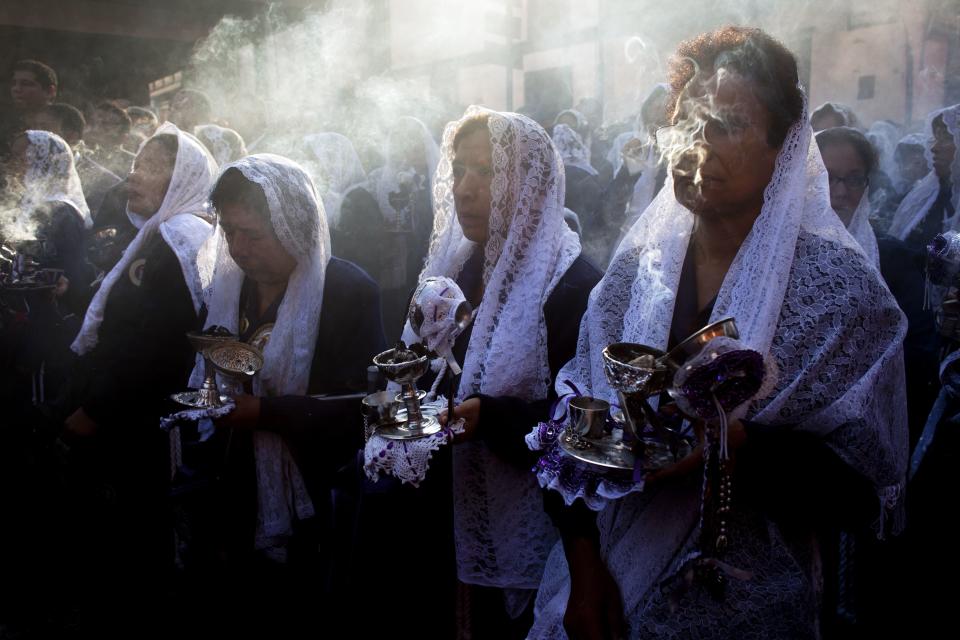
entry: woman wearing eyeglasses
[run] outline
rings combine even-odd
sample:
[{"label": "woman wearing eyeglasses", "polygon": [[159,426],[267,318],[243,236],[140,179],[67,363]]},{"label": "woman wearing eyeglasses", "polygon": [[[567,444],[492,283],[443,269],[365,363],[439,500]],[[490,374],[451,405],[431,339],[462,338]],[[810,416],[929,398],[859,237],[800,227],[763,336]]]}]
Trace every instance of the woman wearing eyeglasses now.
[{"label": "woman wearing eyeglasses", "polygon": [[914,441],[924,426],[925,419],[937,391],[938,343],[933,313],[924,309],[924,284],[923,265],[905,243],[891,236],[876,236],[869,222],[871,209],[868,196],[869,176],[877,164],[877,154],[869,140],[858,130],[848,127],[836,127],[818,132],[816,138],[829,178],[831,206],[873,263],[878,266],[885,281],[908,319],[908,329],[904,344],[910,430]]}]

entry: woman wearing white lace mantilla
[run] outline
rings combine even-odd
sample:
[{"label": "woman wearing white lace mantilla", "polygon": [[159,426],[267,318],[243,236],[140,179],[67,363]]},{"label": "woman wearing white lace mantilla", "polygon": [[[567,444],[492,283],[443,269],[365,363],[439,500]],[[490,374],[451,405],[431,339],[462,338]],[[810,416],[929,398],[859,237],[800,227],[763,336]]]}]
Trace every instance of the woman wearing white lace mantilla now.
[{"label": "woman wearing white lace mantilla", "polygon": [[415,286],[427,252],[434,216],[434,173],[437,166],[439,149],[423,122],[411,116],[403,116],[391,125],[384,149],[384,165],[370,173],[370,183],[382,218],[372,234],[368,232],[370,242],[365,251],[377,253],[378,273],[370,273],[377,281],[382,291],[384,325],[389,338],[395,339],[397,330],[402,324],[408,298]]},{"label": "woman wearing white lace mantilla", "polygon": [[380,252],[375,248],[382,246],[385,237],[391,237],[383,232],[384,227],[379,206],[370,191],[371,186],[359,156],[352,142],[345,136],[332,132],[305,135],[303,142],[308,159],[304,164],[316,182],[329,222],[333,255],[354,263],[376,279],[381,270]]},{"label": "woman wearing white lace mantilla", "polygon": [[882,514],[878,526],[897,530],[907,450],[902,350],[906,322],[880,277],[830,208],[826,173],[811,135],[794,57],[779,43],[757,29],[727,27],[682,43],[671,65],[675,128],[662,146],[672,150],[668,183],[624,240],[599,286],[593,291],[580,333],[577,355],[559,374],[586,395],[617,401],[602,370],[601,351],[610,343],[625,341],[666,349],[712,320],[735,316],[743,343],[767,357],[772,385],[731,417],[728,445],[732,463],[732,502],[721,526],[698,527],[703,448],[669,468],[646,477],[644,492],[620,499],[594,515],[578,500],[569,508],[552,492],[549,507],[561,529],[564,544],[553,551],[537,599],[533,638],[685,637],[720,638],[817,637],[818,590],[814,534],[839,525],[863,526]]},{"label": "woman wearing white lace mantilla", "polygon": [[169,124],[161,127],[140,149],[128,181],[127,218],[139,231],[118,262],[105,276],[88,308],[81,330],[71,346],[80,357],[72,391],[75,411],[67,421],[67,429],[79,435],[94,433],[99,422],[117,423],[128,419],[124,407],[137,406],[136,413],[159,411],[156,405],[183,385],[184,365],[193,361],[193,351],[184,334],[195,327],[201,304],[201,286],[196,264],[197,252],[210,233],[210,226],[203,218],[209,214],[205,202],[218,166],[199,140]]},{"label": "woman wearing white lace mantilla", "polygon": [[888,232],[919,252],[923,252],[930,241],[936,234],[956,229],[958,225],[957,208],[960,204],[960,120],[960,105],[955,105],[930,113],[927,119],[927,128],[930,136],[925,150],[929,171],[925,177],[919,181],[903,199],[895,212]]},{"label": "woman wearing white lace mantilla", "polygon": [[[449,545],[451,527],[455,537],[456,575],[469,593],[470,628],[476,637],[522,637],[530,625],[530,605],[555,533],[543,509],[541,493],[529,469],[535,460],[523,441],[530,423],[547,418],[554,378],[564,362],[574,354],[579,323],[589,292],[601,275],[582,255],[578,236],[566,225],[563,215],[564,173],[559,153],[544,130],[526,116],[470,107],[461,120],[447,124],[435,184],[435,219],[430,251],[421,277],[444,276],[455,279],[476,312],[472,325],[458,337],[452,352],[464,368],[456,393],[456,416],[465,418],[465,431],[453,446],[451,481],[450,446],[439,450],[420,489],[397,487],[391,499],[377,505],[365,496],[367,506],[378,509],[376,521],[389,523],[393,517],[405,517],[404,526],[423,517],[426,536],[442,536],[438,543]],[[432,572],[433,582],[449,585],[450,607],[455,586],[448,563]],[[407,323],[403,336],[408,343],[418,341]],[[452,560],[452,548],[443,546],[445,564]],[[449,512],[452,482],[453,515]],[[453,630],[437,630],[438,638]]]},{"label": "woman wearing white lace mantilla", "polygon": [[[199,261],[208,311],[204,327],[220,326],[263,351],[264,365],[251,387],[234,397],[235,410],[214,422],[218,431],[211,446],[227,456],[224,470],[225,491],[210,509],[222,514],[196,535],[223,552],[232,566],[265,571],[240,571],[238,583],[229,588],[241,598],[254,596],[249,581],[269,580],[274,605],[305,614],[309,609],[285,600],[308,597],[290,571],[310,570],[314,596],[320,597],[326,582],[324,574],[330,549],[319,543],[329,534],[331,476],[362,446],[363,427],[354,394],[366,388],[366,369],[372,357],[384,349],[377,286],[354,264],[331,257],[326,217],[312,180],[299,164],[274,154],[256,154],[225,166],[210,196],[218,221],[215,233],[204,247]],[[200,359],[191,377],[191,385],[198,388],[204,376]],[[255,617],[270,607],[252,601],[250,615]]]},{"label": "woman wearing white lace mantilla", "polygon": [[97,575],[95,606],[104,608],[92,616],[120,628],[154,614],[168,572],[172,533],[169,521],[169,438],[159,428],[159,419],[171,410],[170,394],[182,389],[196,356],[185,334],[196,328],[201,304],[201,286],[196,264],[197,251],[210,232],[206,199],[218,168],[210,155],[196,138],[166,123],[141,148],[130,175],[126,215],[139,231],[120,260],[105,276],[86,313],[82,327],[71,348],[79,355],[55,411],[66,418],[64,439],[72,445],[69,483],[73,520],[68,544],[83,576]]},{"label": "woman wearing white lace mantilla", "polygon": [[15,244],[22,240],[39,240],[41,251],[38,258],[43,268],[62,269],[66,280],[62,284],[66,289],[60,300],[63,311],[82,314],[89,299],[87,292],[93,277],[92,269],[86,260],[85,229],[92,227],[92,221],[75,165],[72,150],[62,138],[46,131],[27,130],[12,141],[9,156],[4,164],[7,182],[5,196],[19,199],[19,207],[0,213],[0,230],[5,236],[3,241]]}]

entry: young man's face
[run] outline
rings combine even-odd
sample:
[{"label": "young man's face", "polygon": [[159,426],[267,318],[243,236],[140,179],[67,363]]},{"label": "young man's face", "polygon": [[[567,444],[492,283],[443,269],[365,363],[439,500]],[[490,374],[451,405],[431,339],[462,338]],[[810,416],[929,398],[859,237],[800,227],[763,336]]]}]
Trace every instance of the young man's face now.
[{"label": "young man's face", "polygon": [[56,95],[56,87],[44,88],[31,71],[15,70],[11,82],[11,97],[15,106],[19,111],[26,112],[37,111],[52,102]]}]

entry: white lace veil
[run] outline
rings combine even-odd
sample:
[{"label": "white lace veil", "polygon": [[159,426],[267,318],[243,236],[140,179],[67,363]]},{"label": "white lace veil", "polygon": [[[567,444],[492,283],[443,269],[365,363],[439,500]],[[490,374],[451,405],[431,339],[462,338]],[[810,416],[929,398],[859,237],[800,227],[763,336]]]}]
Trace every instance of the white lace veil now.
[{"label": "white lace veil", "polygon": [[554,125],[552,136],[553,141],[560,153],[565,166],[573,166],[581,169],[594,176],[599,172],[590,165],[590,152],[578,133],[567,125],[562,123]]},{"label": "white lace veil", "polygon": [[[271,225],[282,246],[297,262],[288,282],[271,336],[264,350],[264,366],[255,382],[255,393],[260,396],[307,395],[319,325],[327,265],[330,258],[330,237],[323,208],[311,178],[301,166],[286,158],[270,154],[255,154],[228,165],[222,170],[236,169],[262,189],[269,209]],[[299,471],[282,438],[267,431],[257,431],[254,435],[258,510],[256,544],[257,549],[280,548],[292,532],[293,522],[313,515],[313,507]],[[218,325],[238,334],[240,294],[245,275],[231,256],[223,229],[219,225],[200,253],[200,274],[205,286],[204,296],[208,307],[207,326]],[[191,378],[191,386],[199,387],[203,379],[203,363],[199,357]]]},{"label": "white lace veil", "polygon": [[204,146],[194,136],[182,131],[169,122],[157,128],[153,137],[160,135],[175,135],[178,142],[177,153],[171,179],[160,208],[142,227],[126,249],[121,259],[104,278],[88,309],[81,329],[71,348],[81,355],[93,349],[98,339],[98,332],[110,292],[115,283],[126,274],[139,252],[158,230],[179,259],[186,283],[191,292],[195,308],[199,310],[201,302],[201,285],[196,266],[197,252],[209,233],[211,227],[200,218],[207,215],[207,198],[217,171],[217,164]]},{"label": "white lace veil", "polygon": [[366,185],[367,177],[361,161],[351,141],[341,134],[330,132],[305,135],[303,142],[311,157],[306,164],[315,182],[322,199],[330,227],[337,228],[340,221],[341,207],[343,200],[352,189]]},{"label": "white lace veil", "polygon": [[385,162],[383,166],[375,171],[376,197],[382,215],[389,226],[404,226],[408,221],[398,220],[400,214],[389,201],[390,194],[401,190],[402,174],[410,169],[407,164],[407,159],[397,151],[394,137],[398,132],[405,131],[418,137],[426,165],[430,194],[434,193],[434,173],[438,163],[440,151],[425,125],[419,120],[410,116],[402,116],[391,130],[391,134],[387,139],[384,152]]},{"label": "white lace veil", "polygon": [[[486,114],[492,151],[491,211],[488,242],[482,247],[484,294],[476,313],[457,395],[459,400],[476,393],[533,400],[547,397],[551,378],[543,306],[556,284],[580,254],[580,241],[563,219],[564,177],[561,157],[544,130],[528,117],[470,106],[461,120],[447,124],[434,188],[435,216],[430,249],[422,276],[445,276],[456,279],[469,256],[481,247],[465,238],[457,217],[453,195],[453,139],[463,121]],[[463,582],[505,588],[536,589],[548,553],[556,537],[551,523],[543,511],[540,490],[533,475],[503,462],[480,443],[463,443],[454,448],[454,496],[458,575]],[[416,340],[408,322],[403,333],[406,341]]]},{"label": "white lace veil", "polygon": [[[917,183],[905,197],[894,214],[889,231],[890,235],[901,240],[906,239],[917,225],[922,221],[938,197],[940,188],[940,180],[933,169],[932,158],[933,133],[932,126],[935,119],[941,116],[956,145],[960,149],[960,105],[954,105],[928,114],[926,126],[927,136],[925,151],[930,169],[929,173]],[[955,211],[959,213],[960,197],[960,150],[954,155],[951,170],[952,193],[951,198]],[[960,215],[955,214],[950,220],[944,220],[943,232],[956,228]]]},{"label": "white lace veil", "polygon": [[847,227],[849,232],[861,247],[872,265],[879,269],[880,265],[879,252],[876,235],[869,220],[872,209],[869,200],[869,194],[865,191],[861,198],[857,208],[853,214]]},{"label": "white lace veil", "polygon": [[898,141],[901,137],[900,129],[890,121],[878,120],[871,124],[865,134],[877,152],[879,168],[887,175],[894,184],[900,182],[899,170],[894,155]]},{"label": "white lace veil", "polygon": [[206,124],[195,127],[195,135],[205,145],[220,166],[237,160],[247,155],[247,150],[243,139],[237,131],[213,124]]},{"label": "white lace veil", "polygon": [[[768,425],[819,433],[843,460],[875,483],[886,514],[896,508],[906,468],[907,439],[902,344],[907,324],[893,297],[830,206],[828,179],[805,112],[789,131],[765,194],[761,213],[726,274],[710,319],[735,316],[744,343],[774,359],[778,370],[777,384],[767,397],[754,399],[747,412],[747,418]],[[593,291],[581,327],[577,355],[562,369],[557,382],[559,392],[569,391],[560,381],[572,380],[582,393],[616,402],[602,369],[601,350],[610,343],[625,341],[666,348],[681,274],[695,217],[675,200],[672,177],[625,238],[600,284]],[[649,488],[642,494],[621,499],[602,512],[598,520],[605,559],[624,596],[625,612],[636,611],[697,525],[697,503],[692,486],[685,495],[669,487]],[[553,560],[538,599],[540,625],[558,624],[564,571],[554,569]]]},{"label": "white lace veil", "polygon": [[92,227],[92,218],[82,190],[81,182],[75,167],[73,153],[68,144],[60,137],[50,132],[37,130],[28,130],[25,134],[28,141],[26,153],[27,169],[24,178],[24,193],[19,206],[24,216],[33,216],[36,210],[46,203],[63,203],[71,207],[83,221],[86,228]]}]

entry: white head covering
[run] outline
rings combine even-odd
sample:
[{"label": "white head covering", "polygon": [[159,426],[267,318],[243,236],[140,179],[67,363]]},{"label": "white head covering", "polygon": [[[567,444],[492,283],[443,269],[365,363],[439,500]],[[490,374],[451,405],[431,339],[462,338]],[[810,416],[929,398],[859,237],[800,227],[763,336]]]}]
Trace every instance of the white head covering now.
[{"label": "white head covering", "polygon": [[[259,396],[303,395],[307,393],[320,320],[327,264],[330,258],[330,237],[323,208],[312,181],[304,169],[291,160],[273,154],[255,154],[223,167],[223,172],[234,168],[262,189],[269,209],[271,225],[282,246],[297,262],[289,279],[269,341],[264,350],[264,366],[255,382],[254,392]],[[266,431],[257,431],[254,436],[258,497],[256,549],[280,548],[292,531],[294,519],[303,519],[313,515],[313,507],[299,471],[282,438]],[[238,334],[240,293],[245,277],[244,273],[232,258],[222,227],[218,227],[200,254],[200,274],[206,286],[204,294],[208,307],[207,326],[218,325]],[[199,387],[203,379],[203,363],[199,357],[190,381],[192,386]]]},{"label": "white head covering", "polygon": [[207,197],[217,171],[216,163],[204,146],[194,136],[182,131],[169,122],[156,129],[155,135],[141,145],[141,149],[154,138],[160,135],[173,135],[177,137],[177,153],[169,186],[158,211],[145,222],[125,251],[121,259],[106,276],[88,308],[81,330],[71,347],[77,353],[82,355],[95,347],[106,304],[112,287],[121,277],[125,277],[132,263],[140,251],[159,229],[164,239],[177,256],[187,285],[191,292],[195,308],[198,312],[202,302],[200,280],[196,265],[197,251],[209,234],[211,226],[199,217],[207,214]]},{"label": "white head covering", "polygon": [[572,116],[576,121],[576,125],[575,130],[578,132],[582,132],[588,127],[589,123],[585,115],[581,111],[574,109],[566,109],[558,113],[554,121],[554,127],[558,124],[561,117],[568,115]]},{"label": "white head covering", "polygon": [[[547,398],[551,379],[543,305],[556,285],[580,253],[579,239],[564,221],[564,175],[559,154],[544,130],[527,116],[470,106],[460,121],[448,123],[443,138],[443,151],[436,175],[434,228],[429,254],[421,277],[444,276],[456,279],[469,256],[481,247],[465,238],[457,217],[453,195],[453,139],[463,122],[481,115],[488,117],[493,170],[488,241],[482,246],[484,295],[475,317],[457,396],[458,400],[472,394],[507,395],[527,400]],[[539,583],[544,563],[556,535],[542,508],[542,499],[534,475],[503,462],[480,443],[463,443],[454,449],[454,497],[458,574],[463,582],[506,588],[534,589]],[[407,322],[403,340],[412,342],[417,340]]]},{"label": "white head covering", "polygon": [[339,225],[342,201],[351,190],[365,185],[367,177],[360,159],[351,141],[341,134],[329,132],[306,135],[303,141],[312,158],[307,163],[322,199],[330,227],[335,228]]},{"label": "white head covering", "polygon": [[69,205],[83,221],[86,228],[92,227],[92,218],[82,190],[80,179],[75,167],[73,153],[68,144],[60,137],[50,132],[37,130],[27,130],[26,135],[28,142],[26,153],[27,168],[24,180],[24,192],[20,205],[23,216],[32,216],[38,208],[47,203],[60,203]]},{"label": "white head covering", "polygon": [[848,224],[847,229],[863,250],[871,264],[879,270],[880,264],[879,251],[875,233],[869,220],[872,209],[869,199],[869,194],[865,191],[859,203]]},{"label": "white head covering", "polygon": [[[792,126],[781,149],[757,219],[726,274],[711,315],[711,321],[732,316],[737,322],[744,344],[772,357],[778,370],[775,387],[766,397],[754,398],[741,413],[762,424],[818,433],[845,461],[874,483],[887,511],[897,504],[906,468],[907,439],[902,344],[907,324],[893,297],[830,206],[827,176],[804,111],[802,117]],[[694,226],[694,215],[676,201],[671,177],[624,240],[600,284],[593,290],[582,324],[576,356],[562,370],[557,380],[571,380],[582,393],[616,402],[616,394],[607,384],[600,353],[610,343],[625,341],[666,349],[683,265]],[[619,585],[628,617],[635,617],[663,572],[671,569],[697,524],[696,486],[680,490],[667,483],[617,501],[599,514],[602,548],[609,569]],[[553,637],[547,629],[560,627],[563,571],[554,572],[552,562],[537,602],[541,609],[533,637]],[[738,607],[728,599],[726,607]]]},{"label": "white head covering", "polygon": [[195,135],[205,145],[220,166],[237,160],[248,154],[243,139],[237,131],[213,124],[206,124],[195,127]]},{"label": "white head covering", "polygon": [[578,133],[567,125],[562,123],[554,125],[552,137],[554,143],[560,153],[565,166],[574,166],[594,176],[599,173],[590,165],[590,152]]},{"label": "white head covering", "polygon": [[[960,150],[960,105],[954,105],[929,114],[927,120],[927,130],[929,134],[926,146],[926,154],[930,172],[920,180],[904,198],[894,214],[889,231],[890,235],[902,240],[906,239],[917,225],[923,220],[939,195],[940,187],[940,180],[933,168],[932,147],[934,143],[933,134],[933,122],[940,116]],[[956,212],[960,213],[957,208],[960,203],[960,152],[956,152],[951,167],[952,194],[951,199]],[[956,213],[951,219],[943,221],[943,232],[956,228],[959,217]]]},{"label": "white head covering", "polygon": [[394,135],[403,130],[411,131],[419,137],[426,167],[430,194],[434,192],[433,184],[434,174],[439,158],[439,149],[423,122],[411,116],[402,116],[398,121],[385,145],[385,164],[375,172],[376,196],[381,213],[389,226],[406,227],[409,221],[399,220],[400,215],[389,201],[390,194],[400,190],[403,174],[411,170],[403,153],[399,153],[395,145]]},{"label": "white head covering", "polygon": [[897,143],[901,136],[900,129],[890,121],[878,120],[871,124],[865,135],[874,147],[877,153],[879,167],[895,184],[899,178],[899,173],[894,155]]}]

